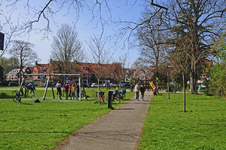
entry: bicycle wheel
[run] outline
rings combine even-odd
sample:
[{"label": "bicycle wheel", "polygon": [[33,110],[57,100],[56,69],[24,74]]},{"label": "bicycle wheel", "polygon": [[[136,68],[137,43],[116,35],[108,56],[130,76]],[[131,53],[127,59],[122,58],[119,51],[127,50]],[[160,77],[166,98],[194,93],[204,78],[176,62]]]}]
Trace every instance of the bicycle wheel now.
[{"label": "bicycle wheel", "polygon": [[113,97],[113,101],[117,103],[120,103],[121,101],[121,100],[118,94],[117,95]]},{"label": "bicycle wheel", "polygon": [[102,96],[100,98],[100,103],[103,104],[105,103],[105,98],[106,97]]},{"label": "bicycle wheel", "polygon": [[95,92],[92,94],[92,98],[94,98],[94,100],[97,96],[97,92]]},{"label": "bicycle wheel", "polygon": [[14,96],[16,96],[16,92],[18,91],[13,91],[12,94]]},{"label": "bicycle wheel", "polygon": [[13,100],[16,104],[17,103],[21,104],[21,98],[16,96],[14,98],[13,96]]},{"label": "bicycle wheel", "polygon": [[119,103],[121,103],[121,97],[119,93],[117,96]]}]

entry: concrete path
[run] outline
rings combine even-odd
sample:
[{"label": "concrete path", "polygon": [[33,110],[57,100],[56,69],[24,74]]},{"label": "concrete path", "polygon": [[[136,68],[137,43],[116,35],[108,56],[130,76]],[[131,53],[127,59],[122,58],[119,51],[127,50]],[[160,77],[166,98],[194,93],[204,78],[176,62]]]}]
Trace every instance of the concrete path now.
[{"label": "concrete path", "polygon": [[60,143],[57,150],[136,150],[142,132],[142,128],[146,114],[148,108],[150,103],[151,99],[152,92],[146,91],[145,94],[144,101],[137,101],[132,98],[132,99],[123,104],[116,108],[106,115],[96,120],[92,123],[86,126],[75,134],[70,136],[67,142]]}]

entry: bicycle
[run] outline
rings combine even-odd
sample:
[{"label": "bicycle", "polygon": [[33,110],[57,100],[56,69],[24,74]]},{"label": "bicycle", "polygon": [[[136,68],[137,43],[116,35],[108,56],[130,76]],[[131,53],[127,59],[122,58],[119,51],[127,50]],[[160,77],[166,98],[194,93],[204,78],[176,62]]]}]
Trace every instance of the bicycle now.
[{"label": "bicycle", "polygon": [[121,92],[118,90],[116,90],[114,91],[112,97],[113,95],[113,101],[116,102],[121,103],[122,95],[121,97]]},{"label": "bicycle", "polygon": [[21,99],[20,95],[21,97],[20,91],[16,91],[16,90],[12,92],[13,97],[13,101],[16,103],[22,104],[21,103]]},{"label": "bicycle", "polygon": [[91,96],[93,99],[97,98],[98,94],[98,92],[94,91]]},{"label": "bicycle", "polygon": [[99,102],[102,104],[106,103],[105,102],[105,99],[104,92],[100,91],[99,94],[99,100],[93,103],[95,104]]},{"label": "bicycle", "polygon": [[100,103],[103,104],[105,103],[105,99],[104,92],[100,91],[99,94]]}]

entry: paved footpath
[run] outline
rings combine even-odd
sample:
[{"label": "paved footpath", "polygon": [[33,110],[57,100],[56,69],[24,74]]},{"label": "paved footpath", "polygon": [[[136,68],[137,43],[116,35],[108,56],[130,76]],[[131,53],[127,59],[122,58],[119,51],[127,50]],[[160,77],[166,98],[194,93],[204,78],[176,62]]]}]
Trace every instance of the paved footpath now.
[{"label": "paved footpath", "polygon": [[75,134],[70,136],[67,142],[60,143],[57,150],[136,150],[142,132],[142,128],[147,111],[150,104],[152,92],[146,90],[145,94],[144,101],[138,101],[134,100],[134,97],[130,100],[114,109],[106,115],[96,120],[90,124],[86,126]]}]

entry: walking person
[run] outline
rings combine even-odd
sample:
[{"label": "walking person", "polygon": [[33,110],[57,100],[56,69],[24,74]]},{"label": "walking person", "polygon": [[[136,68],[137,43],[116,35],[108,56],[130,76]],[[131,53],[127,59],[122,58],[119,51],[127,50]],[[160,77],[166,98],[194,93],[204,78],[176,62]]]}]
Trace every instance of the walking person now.
[{"label": "walking person", "polygon": [[62,101],[61,94],[61,85],[59,81],[58,81],[55,87],[57,88],[57,92],[59,95],[59,99],[61,99]]},{"label": "walking person", "polygon": [[146,90],[147,89],[143,86],[145,85],[141,85],[140,89],[141,95],[141,99],[143,102],[144,98],[144,94]]},{"label": "walking person", "polygon": [[135,96],[136,98],[135,99],[139,101],[139,84],[138,82],[135,86],[134,93],[135,91]]},{"label": "walking person", "polygon": [[66,84],[64,88],[66,95],[66,100],[68,100],[68,94],[69,86],[67,81]]}]

